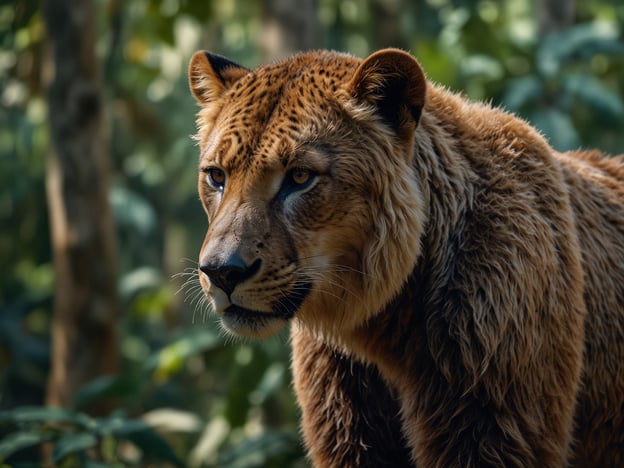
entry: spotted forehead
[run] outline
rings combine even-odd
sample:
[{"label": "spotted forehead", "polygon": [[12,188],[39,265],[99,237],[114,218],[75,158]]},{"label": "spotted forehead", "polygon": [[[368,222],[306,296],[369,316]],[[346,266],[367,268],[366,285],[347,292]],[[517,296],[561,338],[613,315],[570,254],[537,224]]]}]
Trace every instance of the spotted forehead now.
[{"label": "spotted forehead", "polygon": [[285,61],[256,69],[240,79],[222,98],[222,106],[206,146],[207,157],[215,158],[224,167],[246,171],[269,160],[279,160],[282,165],[287,165],[295,153],[294,149],[309,128],[334,113],[338,105],[337,96],[344,87],[355,70],[359,60],[346,55],[331,53],[310,53],[299,55]]}]

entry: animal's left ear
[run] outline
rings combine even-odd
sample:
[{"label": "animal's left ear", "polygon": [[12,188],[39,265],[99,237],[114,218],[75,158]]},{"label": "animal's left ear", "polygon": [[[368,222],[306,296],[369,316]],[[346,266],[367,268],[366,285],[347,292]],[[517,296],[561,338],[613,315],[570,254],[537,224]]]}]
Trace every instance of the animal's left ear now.
[{"label": "animal's left ear", "polygon": [[404,129],[407,124],[411,123],[414,129],[417,125],[425,102],[426,88],[426,80],[422,69],[417,60],[407,53],[398,49],[384,49],[374,53],[364,60],[355,73],[349,85],[351,93],[355,98],[369,102],[375,106],[379,115],[398,132]]},{"label": "animal's left ear", "polygon": [[192,56],[189,66],[189,83],[191,91],[199,103],[203,105],[210,103],[219,97],[240,78],[249,72],[248,69],[237,64],[222,56],[205,51],[198,51]]}]

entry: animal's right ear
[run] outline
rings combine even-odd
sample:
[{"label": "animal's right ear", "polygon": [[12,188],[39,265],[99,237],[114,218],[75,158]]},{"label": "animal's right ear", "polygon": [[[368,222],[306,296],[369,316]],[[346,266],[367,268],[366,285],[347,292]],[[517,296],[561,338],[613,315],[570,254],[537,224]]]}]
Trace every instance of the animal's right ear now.
[{"label": "animal's right ear", "polygon": [[351,93],[358,99],[368,102],[375,107],[379,116],[396,131],[400,132],[413,127],[417,125],[425,102],[427,83],[424,73],[417,60],[407,53],[398,49],[383,49],[371,55],[363,61],[352,78],[350,84]]},{"label": "animal's right ear", "polygon": [[191,59],[189,66],[189,81],[191,92],[200,104],[204,105],[213,101],[229,88],[240,78],[249,72],[248,69],[237,64],[222,56],[205,51],[196,51]]}]

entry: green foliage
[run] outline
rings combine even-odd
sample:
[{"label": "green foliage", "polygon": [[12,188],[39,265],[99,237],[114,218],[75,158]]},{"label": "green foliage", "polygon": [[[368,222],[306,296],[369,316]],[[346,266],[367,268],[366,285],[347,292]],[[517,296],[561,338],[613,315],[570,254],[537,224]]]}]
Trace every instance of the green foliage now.
[{"label": "green foliage", "polygon": [[[106,440],[108,444],[121,445],[125,442],[130,442],[141,450],[146,460],[153,459],[164,461],[173,466],[185,466],[175,454],[167,442],[144,422],[130,419],[119,415],[113,415],[106,418],[92,418],[83,413],[55,408],[33,407],[22,407],[9,411],[0,412],[0,427],[9,426],[12,430],[9,435],[0,441],[0,461],[6,460],[13,454],[26,448],[44,443],[52,444],[51,462],[59,466],[71,466],[75,460],[82,466],[91,458],[88,453],[90,449],[96,448],[100,442]],[[101,450],[101,459],[110,464],[127,461],[115,450]]]},{"label": "green foliage", "polygon": [[526,115],[550,140],[552,145],[562,150],[571,150],[581,146],[583,126],[574,122],[581,115],[591,115],[615,131],[620,131],[624,113],[624,102],[618,93],[611,89],[593,74],[586,64],[590,64],[592,59],[612,57],[624,57],[624,44],[619,37],[618,31],[608,24],[579,24],[560,33],[552,34],[537,46],[535,54],[535,71],[509,83],[502,101],[509,109]]},{"label": "green foliage", "polygon": [[[128,465],[152,459],[178,466],[205,463],[221,466],[284,466],[302,458],[296,429],[287,416],[295,412],[287,392],[289,379],[286,362],[274,362],[272,354],[281,351],[283,343],[270,341],[267,348],[247,345],[237,348],[227,345],[213,329],[193,329],[153,353],[138,366],[119,375],[101,377],[84,386],[77,395],[72,409],[24,406],[0,412],[0,440],[0,463],[25,450],[46,443],[52,445],[52,461],[60,466],[70,466],[76,460],[81,467],[88,462],[97,462],[106,466]],[[178,395],[191,393],[182,388],[195,378],[209,378],[205,385],[212,396],[213,403],[198,415],[192,401],[178,400]],[[80,410],[95,401],[116,401],[118,410],[104,418],[93,418]],[[213,355],[212,360],[220,364],[217,369],[205,369],[203,356]],[[178,409],[163,409],[166,400],[171,400]],[[152,399],[156,401],[155,409],[149,409],[145,402]],[[142,415],[138,418],[128,416],[129,412]],[[189,370],[189,365],[198,369]]]},{"label": "green foliage", "polygon": [[[189,135],[193,133],[196,107],[186,86],[186,64],[194,49],[207,48],[250,66],[272,59],[262,56],[262,1],[196,2],[189,0],[96,1],[97,39],[113,173],[110,200],[116,217],[120,268],[119,290],[125,313],[119,324],[122,368],[119,374],[99,378],[80,389],[71,409],[58,410],[42,406],[48,367],[53,277],[45,187],[45,156],[48,139],[44,85],[41,79],[45,36],[39,2],[20,0],[0,7],[0,317],[0,460],[13,465],[39,464],[39,446],[47,441],[59,466],[141,466],[149,462],[203,466],[295,466],[303,464],[297,424],[298,416],[289,384],[288,347],[284,336],[261,343],[227,343],[219,333],[199,292],[193,260],[201,244],[206,224],[196,193],[197,148]],[[319,46],[348,51],[361,56],[381,47],[400,46],[416,54],[430,78],[477,99],[488,99],[524,117],[540,128],[556,148],[595,147],[614,154],[624,152],[624,44],[622,40],[623,8],[608,0],[576,1],[576,25],[540,38],[538,34],[533,1],[453,0],[318,0]],[[86,414],[90,403],[110,401],[116,410],[98,419]]]}]

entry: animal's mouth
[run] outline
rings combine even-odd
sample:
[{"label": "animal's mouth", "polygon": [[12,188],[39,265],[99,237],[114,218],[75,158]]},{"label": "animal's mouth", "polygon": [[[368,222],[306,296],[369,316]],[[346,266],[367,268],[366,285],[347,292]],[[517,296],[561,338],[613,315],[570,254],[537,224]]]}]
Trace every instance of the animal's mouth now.
[{"label": "animal's mouth", "polygon": [[270,312],[263,312],[247,308],[234,304],[230,304],[223,312],[220,318],[223,325],[226,329],[235,334],[241,336],[263,338],[274,334],[281,330],[296,313],[311,290],[311,283],[307,282],[296,286],[290,294],[286,295],[274,306]]},{"label": "animal's mouth", "polygon": [[292,316],[285,316],[281,314],[260,312],[255,311],[234,305],[230,305],[223,313],[220,318],[222,324],[226,330],[238,336],[254,338],[264,338],[272,335],[284,328]]},{"label": "animal's mouth", "polygon": [[227,307],[223,313],[223,317],[227,317],[236,318],[237,320],[250,321],[261,321],[265,319],[275,319],[290,320],[294,315],[295,311],[273,312],[259,312],[232,304],[228,307]]}]

